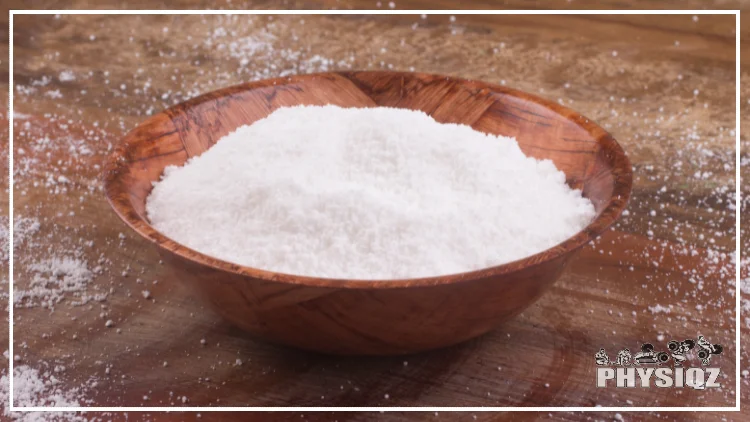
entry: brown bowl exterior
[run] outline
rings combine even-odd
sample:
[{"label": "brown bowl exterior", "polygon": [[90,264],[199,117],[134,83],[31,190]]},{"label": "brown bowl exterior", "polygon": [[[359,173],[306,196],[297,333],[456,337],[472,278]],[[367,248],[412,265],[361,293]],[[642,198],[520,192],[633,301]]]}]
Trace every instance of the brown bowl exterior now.
[{"label": "brown bowl exterior", "polygon": [[[377,355],[413,353],[454,344],[485,333],[529,306],[557,279],[574,253],[612,224],[625,207],[631,190],[632,173],[629,161],[612,136],[585,117],[559,105],[522,92],[495,85],[436,75],[395,72],[344,72],[287,77],[245,84],[209,93],[173,107],[147,120],[128,134],[111,159],[104,174],[106,195],[117,214],[139,234],[156,244],[161,255],[179,279],[192,284],[224,318],[251,333],[274,342],[327,353]],[[151,227],[146,216],[145,203],[154,181],[158,181],[166,165],[179,165],[210,148],[215,142],[238,127],[262,119],[278,107],[332,104],[349,107],[387,106],[423,110],[440,122],[467,124],[480,131],[515,137],[525,154],[541,159],[551,159],[566,175],[567,184],[582,191],[593,202],[597,215],[590,225],[561,244],[522,260],[478,271],[428,278],[400,280],[333,280],[276,273],[232,264],[200,253],[174,242]]]},{"label": "brown bowl exterior", "polygon": [[161,255],[178,279],[191,283],[222,317],[256,336],[272,342],[325,353],[345,355],[391,355],[415,353],[456,344],[483,334],[521,312],[537,299],[560,275],[569,259],[566,255],[503,275],[490,275],[457,283],[401,288],[373,289],[354,289],[296,285],[265,280],[239,274],[233,274],[205,266],[166,251]]}]

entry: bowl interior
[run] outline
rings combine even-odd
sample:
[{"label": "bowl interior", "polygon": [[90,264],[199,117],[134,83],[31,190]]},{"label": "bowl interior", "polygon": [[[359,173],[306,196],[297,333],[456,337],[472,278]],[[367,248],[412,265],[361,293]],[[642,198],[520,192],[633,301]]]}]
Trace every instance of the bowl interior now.
[{"label": "bowl interior", "polygon": [[199,155],[236,128],[263,118],[279,107],[299,105],[319,105],[332,104],[347,107],[386,106],[422,110],[440,122],[465,124],[483,132],[515,137],[524,153],[535,158],[551,160],[565,174],[568,185],[581,190],[592,201],[597,213],[595,220],[580,233],[557,247],[563,252],[577,248],[605,229],[617,218],[627,202],[631,186],[631,165],[616,141],[604,130],[586,118],[562,106],[525,93],[500,86],[436,75],[394,72],[342,72],[299,76],[249,83],[212,92],[173,107],[151,118],[129,133],[113,158],[105,174],[105,186],[108,198],[119,215],[142,235],[161,244],[164,239],[148,223],[145,210],[146,198],[167,165],[183,165],[190,157]]}]

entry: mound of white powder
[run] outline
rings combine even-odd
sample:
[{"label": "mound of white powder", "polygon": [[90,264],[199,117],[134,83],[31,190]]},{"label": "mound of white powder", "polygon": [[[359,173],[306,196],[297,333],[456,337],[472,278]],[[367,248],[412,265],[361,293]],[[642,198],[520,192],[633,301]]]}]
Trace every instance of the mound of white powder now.
[{"label": "mound of white powder", "polygon": [[526,157],[512,138],[483,134],[463,125],[441,124],[422,112],[390,108],[343,108],[331,106],[281,108],[264,119],[243,127],[223,138],[209,150],[180,167],[168,167],[147,200],[147,214],[153,225],[167,236],[197,251],[234,263],[277,272],[330,278],[377,279],[428,277],[481,269],[527,257],[564,241],[586,226],[596,213],[590,201],[565,185],[565,176],[550,162]]}]

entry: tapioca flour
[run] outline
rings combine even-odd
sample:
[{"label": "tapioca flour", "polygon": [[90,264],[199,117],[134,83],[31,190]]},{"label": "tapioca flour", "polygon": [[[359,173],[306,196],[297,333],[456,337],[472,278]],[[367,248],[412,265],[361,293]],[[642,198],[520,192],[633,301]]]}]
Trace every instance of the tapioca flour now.
[{"label": "tapioca flour", "polygon": [[318,277],[360,279],[383,279],[428,277],[475,270],[510,262],[542,251],[564,241],[586,226],[596,214],[590,201],[565,184],[565,176],[549,161],[525,157],[514,139],[481,133],[464,125],[440,124],[425,113],[396,108],[342,108],[334,106],[302,106],[279,109],[264,119],[242,127],[218,141],[214,147],[180,167],[169,166],[147,200],[148,218],[159,231],[194,250],[234,263],[277,272]]}]

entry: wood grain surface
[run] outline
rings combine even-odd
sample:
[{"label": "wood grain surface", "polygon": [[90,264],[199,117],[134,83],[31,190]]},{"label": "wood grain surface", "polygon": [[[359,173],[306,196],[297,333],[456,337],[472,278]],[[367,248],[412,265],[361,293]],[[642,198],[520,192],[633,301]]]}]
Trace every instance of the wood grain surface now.
[{"label": "wood grain surface", "polygon": [[[731,254],[736,250],[734,134],[734,17],[730,16],[518,16],[374,16],[92,16],[16,16],[14,23],[14,98],[15,214],[40,225],[16,245],[15,289],[28,289],[40,260],[68,255],[86,263],[94,275],[83,291],[66,293],[53,311],[34,302],[16,304],[13,324],[16,364],[53,370],[63,389],[81,388],[78,394],[89,405],[124,406],[186,405],[219,406],[729,406],[736,400],[735,287]],[[462,345],[406,357],[355,358],[318,355],[256,341],[225,322],[186,286],[174,279],[144,239],[132,234],[108,207],[99,178],[104,163],[124,134],[149,116],[198,94],[235,84],[289,74],[360,69],[418,71],[481,80],[534,93],[592,118],[619,141],[634,165],[634,184],[628,214],[572,260],[558,282],[531,307],[490,333]],[[714,361],[723,371],[719,390],[596,388],[594,355],[602,346],[609,352],[650,342],[665,347],[670,339],[694,338],[701,333],[726,348]],[[236,414],[203,412],[199,420],[614,420],[613,413],[550,412],[526,413],[310,413]],[[745,414],[725,412],[700,413],[620,412],[625,420],[749,420]],[[287,2],[283,6],[355,8],[374,7],[371,1]],[[197,420],[197,413],[131,413],[127,420]],[[212,4],[182,0],[173,7],[282,7],[272,2]],[[741,1],[690,1],[678,7],[741,8]],[[602,7],[651,8],[652,1],[602,2]],[[568,1],[551,1],[526,7],[570,8]],[[396,1],[396,8],[426,7],[426,1]],[[70,1],[79,7],[107,7],[108,2]],[[739,370],[750,368],[745,340]],[[98,295],[101,299],[74,306],[82,295]],[[742,398],[750,397],[748,378],[741,378]],[[748,112],[748,88],[742,88],[742,112]],[[599,6],[588,0],[571,2],[576,8]],[[87,415],[125,421],[125,414]],[[62,2],[52,1],[33,6],[65,7]],[[519,2],[504,2],[501,7],[519,7]],[[739,322],[747,330],[747,310]]]}]

